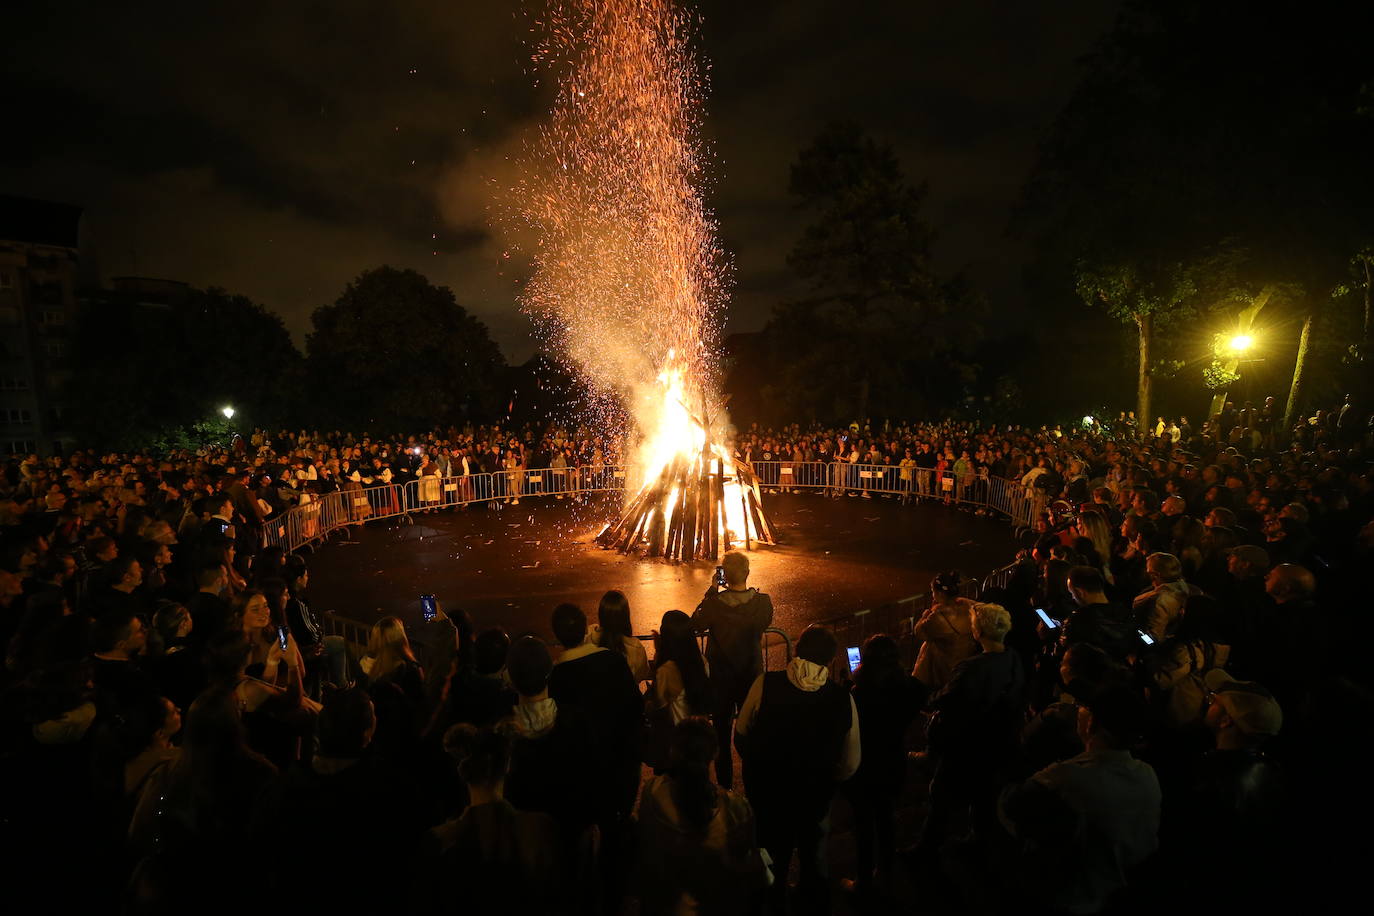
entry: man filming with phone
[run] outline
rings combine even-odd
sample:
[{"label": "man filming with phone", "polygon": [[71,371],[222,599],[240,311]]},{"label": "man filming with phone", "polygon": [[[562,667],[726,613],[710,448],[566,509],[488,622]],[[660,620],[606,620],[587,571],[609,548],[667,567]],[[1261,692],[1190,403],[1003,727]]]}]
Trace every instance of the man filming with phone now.
[{"label": "man filming with phone", "polygon": [[733,720],[754,682],[763,672],[761,642],[763,631],[772,624],[773,608],[770,596],[746,585],[750,570],[748,557],[737,550],[726,553],[716,576],[691,618],[698,632],[709,631],[706,653],[715,706],[713,716],[719,741],[716,774],[719,785],[729,790],[733,784],[733,764],[731,755]]}]

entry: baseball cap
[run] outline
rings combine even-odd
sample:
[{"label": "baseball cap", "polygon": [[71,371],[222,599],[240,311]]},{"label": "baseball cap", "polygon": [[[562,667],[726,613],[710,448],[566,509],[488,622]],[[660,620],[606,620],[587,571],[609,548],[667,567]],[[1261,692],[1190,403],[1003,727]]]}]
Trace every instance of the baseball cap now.
[{"label": "baseball cap", "polygon": [[1281,708],[1270,692],[1256,682],[1237,680],[1221,669],[1213,669],[1205,675],[1204,682],[1207,689],[1223,707],[1240,730],[1248,735],[1263,736],[1277,735],[1282,725],[1282,715]]}]

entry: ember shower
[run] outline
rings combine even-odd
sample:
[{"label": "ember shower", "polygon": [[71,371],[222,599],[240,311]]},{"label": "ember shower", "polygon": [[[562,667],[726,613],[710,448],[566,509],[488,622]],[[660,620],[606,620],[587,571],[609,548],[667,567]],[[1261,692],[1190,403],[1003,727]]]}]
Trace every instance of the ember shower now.
[{"label": "ember shower", "polygon": [[533,253],[534,271],[521,300],[554,351],[600,395],[623,405],[634,426],[624,431],[632,460],[631,498],[614,545],[630,551],[647,542],[649,554],[687,559],[715,555],[734,540],[769,539],[752,476],[723,445],[725,420],[719,397],[719,336],[727,290],[728,264],[702,196],[704,153],[699,133],[704,84],[690,45],[689,20],[667,0],[568,0],[555,4],[538,26],[542,38],[532,57],[536,70],[558,81],[553,111],[524,156],[515,216],[539,238]]}]

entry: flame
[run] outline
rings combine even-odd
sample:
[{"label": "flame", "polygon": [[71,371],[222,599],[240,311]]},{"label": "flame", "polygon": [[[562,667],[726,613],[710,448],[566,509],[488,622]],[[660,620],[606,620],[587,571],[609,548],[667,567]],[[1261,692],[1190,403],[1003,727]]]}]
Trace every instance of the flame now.
[{"label": "flame", "polygon": [[[743,541],[752,535],[739,469],[723,442],[723,410],[708,417],[706,404],[717,404],[719,339],[731,268],[703,193],[710,156],[700,131],[707,77],[692,48],[696,19],[671,0],[550,0],[537,24],[530,64],[558,85],[551,111],[518,159],[520,178],[508,195],[508,225],[520,238],[534,270],[519,297],[550,351],[587,383],[596,418],[607,434],[621,433],[634,460],[626,494],[632,499],[681,459],[698,482],[708,472],[725,485],[720,540]],[[653,509],[656,521],[669,522],[682,494],[673,491]]]},{"label": "flame", "polygon": [[[758,536],[745,512],[743,485],[734,471],[735,459],[727,448],[718,441],[688,407],[692,400],[687,372],[673,350],[669,350],[667,363],[656,379],[657,385],[647,396],[651,403],[638,412],[639,421],[647,432],[638,450],[633,486],[627,487],[627,494],[633,494],[654,483],[674,460],[680,458],[687,462],[692,476],[700,477],[702,460],[711,461],[710,475],[714,477],[724,474],[724,518],[718,529],[722,539],[743,542],[745,538]],[[664,520],[670,519],[680,497],[677,487],[672,487],[660,510]]]}]

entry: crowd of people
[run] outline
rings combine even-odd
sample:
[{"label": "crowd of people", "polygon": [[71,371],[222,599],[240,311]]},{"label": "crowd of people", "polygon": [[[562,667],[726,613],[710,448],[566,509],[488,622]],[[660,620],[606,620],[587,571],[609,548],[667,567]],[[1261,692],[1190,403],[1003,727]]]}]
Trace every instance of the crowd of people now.
[{"label": "crowd of people", "polygon": [[928,610],[864,641],[854,665],[827,625],[808,626],[784,668],[765,672],[759,639],[775,613],[740,552],[724,557],[723,578],[692,611],[666,610],[645,649],[624,594],[610,590],[591,615],[569,603],[552,608],[548,633],[508,633],[439,606],[421,633],[392,616],[376,621],[363,652],[352,653],[309,606],[310,572],[304,559],[262,545],[262,520],[315,492],[400,478],[617,463],[617,452],[579,429],[475,428],[406,438],[262,432],[205,454],[28,456],[8,462],[0,486],[0,633],[4,840],[13,870],[52,910],[88,905],[152,914],[199,906],[389,907],[404,912],[825,912],[836,898],[859,910],[885,911],[910,894],[924,908],[1086,913],[1191,905],[1258,906],[1282,891],[1328,894],[1355,876],[1358,845],[1341,840],[1367,813],[1358,746],[1372,709],[1361,637],[1374,530],[1369,433],[1347,406],[1285,435],[1233,436],[1258,424],[1245,408],[1192,429],[1002,428],[955,421],[738,431],[736,449],[752,462],[841,462],[952,471],[1015,481],[1042,507],[1013,566],[980,595],[958,571],[935,576]]}]

